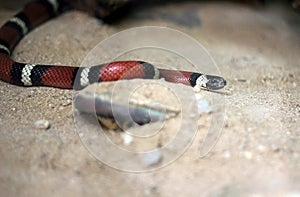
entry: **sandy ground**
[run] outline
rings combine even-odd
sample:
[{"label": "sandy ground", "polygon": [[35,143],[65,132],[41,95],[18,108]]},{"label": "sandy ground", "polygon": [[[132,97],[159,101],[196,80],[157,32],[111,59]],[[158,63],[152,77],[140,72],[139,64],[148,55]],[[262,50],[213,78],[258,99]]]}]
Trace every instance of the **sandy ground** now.
[{"label": "sandy ground", "polygon": [[[164,155],[152,166],[147,158],[141,161],[142,170],[152,169],[151,172],[133,173],[115,169],[99,161],[82,141],[76,130],[77,118],[74,122],[72,103],[73,91],[43,87],[23,88],[0,82],[0,157],[0,196],[168,196],[300,196],[300,160],[299,125],[300,105],[299,101],[300,59],[300,17],[284,5],[267,3],[266,7],[257,9],[230,3],[209,3],[185,2],[169,5],[163,5],[137,9],[125,18],[114,24],[104,24],[84,14],[77,12],[69,12],[36,29],[22,40],[13,53],[13,59],[24,62],[75,65],[79,65],[91,49],[104,39],[120,31],[133,27],[148,25],[166,26],[184,32],[203,44],[218,65],[219,72],[228,82],[226,90],[233,92],[231,96],[216,96],[221,102],[208,103],[213,110],[209,114],[201,113],[201,117],[192,115],[188,118],[177,117],[166,122],[159,137],[146,142],[134,139],[130,146],[123,143],[123,148],[129,147],[132,151],[157,148],[166,140],[170,140],[171,134],[178,122],[185,125],[180,131],[191,131],[196,122],[197,133],[187,150],[177,159],[162,168],[156,169],[172,155],[172,150],[183,151],[175,146],[159,153]],[[173,98],[158,88],[150,87],[145,94],[170,104]],[[203,141],[211,139],[211,145],[217,137],[217,145],[204,157],[200,157]],[[1,24],[17,11],[18,3],[15,9],[1,8],[0,17]],[[38,129],[34,123],[42,118],[50,123],[50,129]],[[107,132],[118,143],[125,142],[121,132]],[[140,52],[154,61],[168,63],[169,57],[154,59],[149,52]],[[215,96],[210,93],[200,93],[208,101]],[[117,159],[117,164],[127,163],[128,158]],[[181,108],[192,110],[194,104],[190,104]],[[223,129],[214,134],[215,126],[219,126]],[[226,108],[214,108],[223,104]],[[183,103],[192,103],[188,98]],[[205,138],[207,132],[213,136]],[[186,69],[178,64],[177,68]],[[141,167],[132,162],[132,166]],[[111,152],[106,152],[107,159]],[[87,122],[89,128],[94,126]],[[218,117],[218,113],[225,115]]]}]

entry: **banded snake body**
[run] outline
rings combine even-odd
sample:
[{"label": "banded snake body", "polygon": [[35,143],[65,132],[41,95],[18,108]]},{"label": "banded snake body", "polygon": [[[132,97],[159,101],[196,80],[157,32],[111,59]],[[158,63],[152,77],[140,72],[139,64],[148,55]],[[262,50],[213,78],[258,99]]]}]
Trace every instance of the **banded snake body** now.
[{"label": "banded snake body", "polygon": [[[162,69],[157,68],[150,63],[139,61],[121,61],[106,63],[86,68],[69,66],[53,65],[39,65],[14,61],[10,56],[13,50],[20,40],[34,28],[54,17],[71,8],[85,11],[99,18],[105,18],[118,8],[124,5],[126,1],[122,0],[107,1],[111,3],[101,0],[86,0],[82,1],[76,0],[38,0],[29,3],[18,13],[7,21],[0,29],[0,80],[20,86],[46,86],[59,88],[80,90],[90,84],[107,81],[115,81],[121,79],[131,79],[135,78],[152,79],[164,78],[167,81],[174,83],[181,83],[192,87],[196,86],[210,90],[217,90],[222,88],[226,85],[226,81],[222,77],[185,71]],[[81,79],[76,78],[77,74]]]}]

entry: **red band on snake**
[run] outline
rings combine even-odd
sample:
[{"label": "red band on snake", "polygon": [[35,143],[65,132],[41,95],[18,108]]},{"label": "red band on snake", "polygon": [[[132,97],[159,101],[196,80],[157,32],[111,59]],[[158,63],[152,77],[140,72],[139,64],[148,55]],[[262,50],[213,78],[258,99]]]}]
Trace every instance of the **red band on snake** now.
[{"label": "red band on snake", "polygon": [[[101,18],[105,17],[117,7],[123,5],[122,3],[115,5],[110,5],[100,4],[101,1],[85,0],[87,5],[79,4],[84,1],[64,0],[39,0],[27,4],[24,9],[6,22],[0,29],[0,79],[9,83],[21,86],[46,86],[71,89],[81,89],[90,84],[106,81],[113,81],[121,79],[131,79],[135,78],[154,79],[163,78],[167,81],[175,83],[180,83],[191,86],[197,85],[204,88],[216,90],[222,88],[226,85],[226,81],[222,77],[184,71],[161,69],[155,67],[150,63],[139,61],[123,61],[107,63],[86,68],[78,67],[54,65],[38,65],[27,63],[22,63],[12,60],[10,56],[14,48],[23,37],[35,27],[61,13],[67,8],[73,8],[83,10],[92,13],[96,16]],[[93,7],[93,3],[98,5]]]}]

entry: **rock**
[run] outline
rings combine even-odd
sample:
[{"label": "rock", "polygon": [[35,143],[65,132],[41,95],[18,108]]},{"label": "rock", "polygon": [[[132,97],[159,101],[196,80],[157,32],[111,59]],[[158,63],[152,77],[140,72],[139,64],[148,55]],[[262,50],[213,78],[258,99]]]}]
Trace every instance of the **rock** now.
[{"label": "rock", "polygon": [[123,133],[121,136],[123,140],[123,144],[126,145],[130,145],[132,143],[133,139],[134,138],[130,135],[126,133]]},{"label": "rock", "polygon": [[41,129],[45,129],[45,130],[50,128],[50,124],[49,121],[45,120],[36,120],[34,124],[36,128]]},{"label": "rock", "polygon": [[162,159],[162,154],[160,150],[156,150],[154,151],[153,151],[145,153],[144,157],[144,161],[146,165],[151,166],[159,163]]}]

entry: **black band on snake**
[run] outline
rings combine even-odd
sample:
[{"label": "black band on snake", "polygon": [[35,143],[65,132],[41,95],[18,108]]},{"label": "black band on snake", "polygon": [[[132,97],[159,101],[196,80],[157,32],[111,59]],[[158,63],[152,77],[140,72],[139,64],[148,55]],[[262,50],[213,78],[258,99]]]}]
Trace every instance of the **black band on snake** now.
[{"label": "black band on snake", "polygon": [[181,83],[192,87],[196,86],[210,90],[217,90],[222,88],[226,85],[226,81],[221,77],[185,71],[163,69],[157,68],[150,63],[133,60],[104,63],[103,64],[85,68],[73,66],[51,65],[39,65],[31,63],[18,62],[13,60],[10,56],[13,50],[20,40],[34,28],[43,23],[67,10],[74,9],[84,11],[99,18],[104,19],[124,5],[127,0],[111,0],[107,1],[103,0],[39,0],[29,3],[18,13],[6,22],[0,29],[0,80],[20,86],[46,86],[59,88],[74,89],[78,90],[82,89],[90,84],[108,81],[115,81],[121,79],[131,79],[135,78],[152,79],[156,79],[163,78],[167,81],[174,83]]}]

